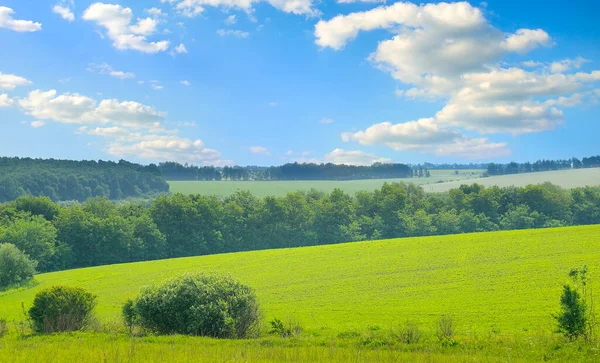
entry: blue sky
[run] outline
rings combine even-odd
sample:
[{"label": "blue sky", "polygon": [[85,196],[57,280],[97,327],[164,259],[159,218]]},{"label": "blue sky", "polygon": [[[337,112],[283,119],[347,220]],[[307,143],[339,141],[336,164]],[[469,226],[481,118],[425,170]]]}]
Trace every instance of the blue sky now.
[{"label": "blue sky", "polygon": [[508,162],[598,154],[600,83],[600,28],[597,24],[600,4],[593,1],[495,1],[469,3],[283,0],[129,0],[98,2],[84,0],[44,1],[0,0],[0,155],[81,159],[125,159],[145,163],[172,160],[200,165],[275,165],[291,161],[307,161],[364,164],[375,162]]}]

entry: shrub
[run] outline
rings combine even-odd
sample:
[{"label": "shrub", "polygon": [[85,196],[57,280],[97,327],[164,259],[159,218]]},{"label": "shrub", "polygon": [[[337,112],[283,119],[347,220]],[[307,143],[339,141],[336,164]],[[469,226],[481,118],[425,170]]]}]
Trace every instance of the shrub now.
[{"label": "shrub", "polygon": [[48,333],[80,330],[86,326],[89,322],[91,317],[91,313],[96,304],[96,296],[82,288],[65,286],[54,286],[49,288],[42,290],[36,294],[33,304],[29,311],[29,316],[32,321],[34,331],[42,333]]},{"label": "shrub", "polygon": [[259,309],[254,293],[252,289],[227,276],[187,273],[154,286],[143,289],[140,295],[133,304],[137,320],[142,327],[159,334],[177,334],[198,335],[225,338],[239,338],[246,337],[255,332],[259,321]]},{"label": "shrub", "polygon": [[133,333],[133,329],[137,322],[137,315],[135,309],[135,303],[133,300],[129,299],[125,303],[122,308],[122,314],[123,320],[127,328],[129,329],[130,333]]},{"label": "shrub", "polygon": [[6,288],[12,285],[21,285],[32,279],[34,274],[37,263],[29,259],[27,255],[25,254],[12,244],[8,243],[0,244],[0,288]]},{"label": "shrub", "polygon": [[454,344],[454,335],[455,331],[453,319],[448,316],[443,316],[437,323],[436,335],[442,344]]},{"label": "shrub", "polygon": [[392,331],[392,335],[397,339],[406,344],[414,344],[419,342],[423,334],[419,327],[417,323],[411,321],[407,321],[404,326],[400,327],[399,331]]},{"label": "shrub", "polygon": [[299,336],[303,329],[299,322],[292,319],[288,317],[287,321],[285,323],[282,321],[276,318],[270,322],[271,328],[268,334],[274,334],[278,335],[283,338],[295,337]]},{"label": "shrub", "polygon": [[563,293],[560,299],[561,310],[555,318],[558,324],[558,331],[571,339],[574,339],[581,335],[585,334],[586,323],[587,319],[586,312],[586,305],[578,291],[568,285],[564,285],[563,289]]}]

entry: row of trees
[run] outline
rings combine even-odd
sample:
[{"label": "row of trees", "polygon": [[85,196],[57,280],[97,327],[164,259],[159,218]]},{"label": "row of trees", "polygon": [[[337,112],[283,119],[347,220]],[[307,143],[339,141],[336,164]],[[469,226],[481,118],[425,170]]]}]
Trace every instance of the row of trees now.
[{"label": "row of trees", "polygon": [[325,164],[305,163],[290,163],[279,166],[264,167],[258,166],[249,166],[243,167],[239,166],[216,168],[218,167],[200,167],[187,164],[183,165],[175,162],[166,162],[158,164],[158,168],[166,180],[269,180],[341,180],[364,179],[399,178],[412,177],[413,171],[409,166],[402,164],[388,164],[376,163],[370,166],[341,165],[329,163]]},{"label": "row of trees", "polygon": [[425,194],[421,188],[412,184],[392,183],[372,192],[362,191],[351,196],[338,189],[328,194],[315,191],[290,193],[283,197],[258,198],[247,192],[239,192],[226,198],[196,195],[164,195],[144,204],[117,205],[104,198],[91,198],[80,204],[62,207],[45,197],[22,197],[13,202],[0,204],[0,243],[12,243],[38,262],[38,270],[42,271],[165,258],[273,248],[316,245],[385,238],[432,235],[600,223],[600,187],[588,187],[568,190],[549,184],[501,188],[464,185],[445,194]]},{"label": "row of trees", "polygon": [[589,157],[585,157],[580,160],[574,157],[570,159],[556,160],[539,160],[533,163],[528,162],[524,163],[519,163],[513,162],[506,164],[499,164],[491,163],[487,165],[487,175],[493,176],[494,175],[515,174],[533,172],[558,170],[600,167],[600,156],[593,156]]},{"label": "row of trees", "polygon": [[24,195],[45,196],[54,201],[61,201],[70,200],[83,201],[91,197],[104,197],[115,200],[131,197],[144,197],[159,193],[168,192],[169,186],[162,177],[156,165],[145,166],[131,163],[122,160],[117,163],[109,161],[81,161],[21,158],[10,158],[2,157],[0,161],[0,202],[10,201]]}]

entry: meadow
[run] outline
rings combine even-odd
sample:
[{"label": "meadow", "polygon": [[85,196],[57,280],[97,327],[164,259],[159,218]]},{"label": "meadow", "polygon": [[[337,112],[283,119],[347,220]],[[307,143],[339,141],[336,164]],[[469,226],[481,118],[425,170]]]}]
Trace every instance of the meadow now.
[{"label": "meadow", "polygon": [[453,170],[430,170],[431,178],[421,178],[379,179],[340,181],[225,181],[169,181],[171,193],[214,195],[226,197],[240,190],[248,190],[256,196],[263,197],[268,195],[275,196],[283,196],[290,192],[301,190],[307,191],[313,189],[328,193],[337,187],[350,195],[363,190],[371,191],[381,187],[384,183],[403,182],[421,185],[426,192],[446,192],[463,184],[477,183],[486,186],[497,186],[501,187],[514,186],[524,187],[528,185],[549,182],[565,188],[574,188],[578,187],[600,185],[600,168],[587,168],[585,169],[562,170],[482,177],[484,170],[459,170],[457,175]]},{"label": "meadow", "polygon": [[461,182],[467,179],[479,178],[485,170],[475,169],[471,170],[458,170],[458,174],[453,170],[430,170],[431,177],[415,178],[375,179],[341,181],[327,180],[285,181],[168,181],[172,193],[215,195],[226,197],[240,190],[248,190],[257,197],[272,196],[284,196],[288,193],[300,190],[307,191],[313,189],[328,193],[338,188],[349,194],[353,194],[359,191],[366,190],[371,191],[380,188],[384,183],[401,182],[408,182],[422,185],[455,181]]},{"label": "meadow", "polygon": [[[524,186],[549,182],[567,189],[588,186],[593,186],[600,185],[600,168],[586,168],[584,169],[562,170],[539,172],[505,175],[501,175],[483,178],[476,178],[468,181],[471,183],[477,183],[486,186],[497,186],[501,187],[516,186]],[[465,182],[459,181],[450,181],[445,183],[423,185],[423,189],[427,192],[445,192],[451,189],[458,187]]]},{"label": "meadow", "polygon": [[554,323],[550,315],[557,310],[562,286],[571,267],[589,264],[592,277],[600,275],[600,225],[563,228],[511,231],[397,239],[300,248],[257,251],[112,265],[55,272],[36,275],[37,287],[0,292],[0,305],[4,316],[11,320],[22,319],[21,303],[30,306],[36,292],[45,287],[62,284],[84,287],[99,296],[96,313],[101,322],[110,323],[120,320],[120,309],[125,300],[136,295],[142,286],[187,271],[216,271],[228,273],[255,289],[266,321],[290,317],[300,322],[307,330],[333,334],[374,326],[388,327],[408,319],[430,326],[442,315],[452,315],[462,331],[515,333],[525,331],[551,331]]},{"label": "meadow", "polygon": [[[89,361],[131,362],[200,360],[213,362],[264,361],[326,362],[331,361],[375,362],[418,361],[508,361],[557,360],[595,361],[598,357],[598,343],[570,342],[554,333],[555,323],[551,315],[558,310],[558,299],[570,268],[588,264],[594,286],[600,273],[600,225],[545,229],[493,232],[373,241],[288,249],[267,250],[102,266],[35,275],[36,286],[0,292],[1,315],[9,319],[11,331],[18,332],[23,317],[21,305],[30,306],[36,292],[45,287],[58,284],[81,286],[98,295],[96,313],[99,328],[94,332],[22,337],[14,333],[0,339],[0,360],[4,362],[37,361],[44,362]],[[266,335],[258,339],[229,340],[176,336],[153,336],[131,337],[126,334],[120,321],[120,309],[125,300],[136,295],[141,287],[187,271],[215,271],[227,273],[254,288],[263,310],[264,324],[275,318],[297,321],[305,329],[301,337],[287,339]],[[420,343],[408,345],[390,341],[390,332],[408,320],[417,322],[426,334]],[[450,315],[456,323],[456,345],[442,346],[434,336],[435,322],[443,315]]]}]

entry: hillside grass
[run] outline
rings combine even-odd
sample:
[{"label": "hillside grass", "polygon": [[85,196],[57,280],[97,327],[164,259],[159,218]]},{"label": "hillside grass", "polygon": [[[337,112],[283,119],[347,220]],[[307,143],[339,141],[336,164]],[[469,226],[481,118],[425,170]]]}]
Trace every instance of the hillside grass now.
[{"label": "hillside grass", "polygon": [[381,187],[384,183],[401,182],[420,184],[428,184],[470,179],[480,177],[485,170],[458,170],[458,175],[452,170],[430,170],[430,178],[404,178],[382,179],[352,180],[343,181],[325,180],[290,181],[169,181],[171,193],[214,195],[226,197],[240,190],[247,190],[258,197],[271,196],[284,196],[288,193],[300,190],[307,191],[313,189],[328,193],[338,187],[350,195],[363,190],[372,191]]},{"label": "hillside grass", "polygon": [[187,271],[216,271],[228,273],[255,289],[266,320],[290,317],[298,321],[309,331],[328,336],[375,327],[385,329],[410,319],[431,328],[442,315],[452,315],[460,331],[486,333],[550,332],[555,328],[551,314],[556,312],[563,283],[570,268],[588,264],[592,278],[600,282],[600,225],[398,239],[322,246],[225,254],[95,267],[36,275],[37,285],[24,289],[0,292],[0,316],[17,321],[22,319],[21,302],[30,307],[36,292],[43,288],[59,284],[84,287],[99,296],[96,313],[101,323],[119,322],[122,303],[137,294],[142,286]]},{"label": "hillside grass", "polygon": [[[476,183],[485,186],[494,186],[505,187],[514,186],[521,187],[533,184],[537,184],[549,182],[567,189],[580,187],[600,185],[600,168],[587,168],[585,169],[561,170],[553,171],[535,172],[519,174],[505,175],[471,179],[467,183]],[[458,188],[464,181],[450,181],[444,183],[423,185],[423,189],[427,192],[445,192],[451,189]]]}]

